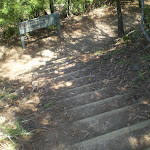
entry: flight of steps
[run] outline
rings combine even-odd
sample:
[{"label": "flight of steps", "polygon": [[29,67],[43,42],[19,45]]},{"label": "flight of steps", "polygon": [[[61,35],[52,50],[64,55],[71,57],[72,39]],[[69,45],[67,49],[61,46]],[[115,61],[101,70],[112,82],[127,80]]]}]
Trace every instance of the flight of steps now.
[{"label": "flight of steps", "polygon": [[142,101],[136,98],[137,93],[129,90],[122,90],[118,80],[112,77],[107,74],[107,69],[101,68],[100,66],[96,66],[97,63],[85,63],[77,62],[75,58],[73,59],[68,59],[67,57],[54,60],[46,64],[46,66],[41,67],[38,76],[34,79],[36,80],[40,77],[44,78],[45,77],[49,79],[49,85],[50,89],[57,93],[56,97],[53,99],[54,103],[58,108],[63,108],[63,115],[67,118],[69,123],[72,128],[85,132],[83,137],[83,132],[79,132],[77,136],[71,137],[75,143],[66,144],[66,148],[61,148],[68,150],[114,150],[149,150],[150,144],[150,119],[146,114],[149,110],[148,100]]}]

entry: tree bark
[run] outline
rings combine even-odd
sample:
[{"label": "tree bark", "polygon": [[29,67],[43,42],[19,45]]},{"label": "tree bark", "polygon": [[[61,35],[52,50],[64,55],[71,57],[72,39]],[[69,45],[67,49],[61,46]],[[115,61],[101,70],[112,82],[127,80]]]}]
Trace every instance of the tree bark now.
[{"label": "tree bark", "polygon": [[68,9],[67,16],[69,16],[70,12],[70,0],[68,0]]},{"label": "tree bark", "polygon": [[124,29],[122,16],[121,7],[120,0],[116,0],[117,4],[117,11],[118,25],[118,37],[122,37],[124,34]]},{"label": "tree bark", "polygon": [[141,0],[137,0],[139,1],[139,6],[141,9]]},{"label": "tree bark", "polygon": [[55,9],[54,11],[54,5],[53,0],[49,0],[50,5],[50,9],[51,13],[54,13]]}]

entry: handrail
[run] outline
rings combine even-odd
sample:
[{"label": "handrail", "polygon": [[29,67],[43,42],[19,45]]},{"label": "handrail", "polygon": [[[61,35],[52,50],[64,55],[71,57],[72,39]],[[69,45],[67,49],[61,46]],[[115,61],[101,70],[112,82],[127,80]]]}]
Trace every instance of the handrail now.
[{"label": "handrail", "polygon": [[141,0],[141,7],[142,13],[141,11],[142,16],[141,21],[141,27],[143,32],[145,36],[148,41],[149,42],[150,42],[150,38],[144,28],[144,23],[143,25],[144,19],[144,0]]}]

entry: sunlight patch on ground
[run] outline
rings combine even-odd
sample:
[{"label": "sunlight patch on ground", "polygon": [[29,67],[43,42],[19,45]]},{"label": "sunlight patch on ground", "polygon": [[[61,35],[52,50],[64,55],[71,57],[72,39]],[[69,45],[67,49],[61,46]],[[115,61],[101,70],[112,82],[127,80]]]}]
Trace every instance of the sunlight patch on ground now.
[{"label": "sunlight patch on ground", "polygon": [[46,117],[42,117],[40,123],[43,125],[49,125],[51,122],[51,116],[48,112],[45,116]]},{"label": "sunlight patch on ground", "polygon": [[70,149],[66,148],[65,144],[60,144],[56,147],[51,149],[52,150],[62,150],[65,149],[63,150],[68,150]]},{"label": "sunlight patch on ground", "polygon": [[129,142],[132,147],[132,149],[137,149],[140,143],[142,143],[148,145],[150,144],[150,133],[148,133],[144,135],[141,135],[141,138],[137,139],[139,138],[133,137],[129,137],[128,142],[129,140]]},{"label": "sunlight patch on ground", "polygon": [[0,116],[0,123],[4,123],[6,119],[4,116]]},{"label": "sunlight patch on ground", "polygon": [[150,133],[146,135],[144,135],[143,140],[143,141],[147,143],[148,141],[150,144]]},{"label": "sunlight patch on ground", "polygon": [[1,144],[2,147],[0,147],[0,150],[16,150],[15,146],[11,143],[8,142],[6,143]]},{"label": "sunlight patch on ground", "polygon": [[55,70],[54,73],[58,75],[63,75],[64,73],[65,72],[60,72],[57,70]]},{"label": "sunlight patch on ground", "polygon": [[95,9],[91,12],[88,14],[91,15],[94,13],[95,15],[98,14],[101,16],[105,15],[105,14],[107,10],[106,8],[98,8],[100,9]]},{"label": "sunlight patch on ground", "polygon": [[67,82],[63,81],[65,82],[61,82],[56,85],[54,85],[50,88],[57,90],[60,88],[65,87],[70,87],[74,84],[71,82]]},{"label": "sunlight patch on ground", "polygon": [[149,105],[149,100],[143,100],[142,99],[141,104]]},{"label": "sunlight patch on ground", "polygon": [[53,58],[57,58],[57,57],[56,53],[53,52],[49,50],[44,50],[40,52],[39,52],[35,58],[33,58],[29,55],[23,55],[20,57],[15,58],[11,59],[13,58],[8,59],[5,63],[1,64],[0,73],[1,76],[4,77],[8,77],[10,79],[14,79],[19,78],[20,75],[26,72],[38,67],[42,65],[45,65],[47,61],[49,61]]},{"label": "sunlight patch on ground", "polygon": [[138,142],[137,138],[133,137],[131,137],[129,138],[130,146],[131,144],[132,148],[136,149],[134,148],[138,147]]},{"label": "sunlight patch on ground", "polygon": [[71,63],[73,64],[66,65],[63,67],[59,67],[58,70],[67,69],[76,65],[76,63]]}]

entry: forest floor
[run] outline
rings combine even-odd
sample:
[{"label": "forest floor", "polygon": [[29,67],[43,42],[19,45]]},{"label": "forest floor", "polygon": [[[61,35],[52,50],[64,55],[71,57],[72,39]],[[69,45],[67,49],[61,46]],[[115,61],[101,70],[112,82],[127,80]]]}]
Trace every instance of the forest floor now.
[{"label": "forest floor", "polygon": [[[61,20],[61,37],[57,37],[56,30],[47,28],[34,31],[31,34],[30,40],[26,38],[26,51],[22,50],[19,37],[6,41],[1,42],[0,69],[0,142],[0,149],[29,150],[45,150],[52,149],[61,150],[66,149],[66,146],[79,142],[82,138],[86,140],[98,135],[95,133],[89,137],[91,133],[71,126],[73,119],[64,113],[67,108],[63,105],[57,106],[57,102],[63,99],[67,99],[74,96],[74,92],[81,91],[87,88],[80,89],[83,81],[85,86],[89,85],[98,90],[99,85],[94,85],[102,81],[109,86],[113,86],[117,87],[117,93],[121,93],[124,91],[133,91],[134,95],[132,104],[136,101],[142,101],[146,106],[133,118],[139,122],[148,119],[150,116],[149,106],[150,88],[150,45],[145,39],[140,29],[140,10],[137,3],[132,3],[127,5],[123,9],[124,27],[127,35],[130,31],[130,36],[125,36],[124,39],[117,39],[117,16],[115,7],[98,8],[84,14],[70,18]],[[92,91],[83,91],[84,96]],[[106,95],[111,92],[115,90],[110,89]],[[82,77],[87,79],[79,81]],[[132,121],[127,124],[133,124]]]}]

